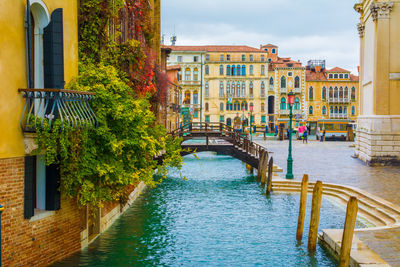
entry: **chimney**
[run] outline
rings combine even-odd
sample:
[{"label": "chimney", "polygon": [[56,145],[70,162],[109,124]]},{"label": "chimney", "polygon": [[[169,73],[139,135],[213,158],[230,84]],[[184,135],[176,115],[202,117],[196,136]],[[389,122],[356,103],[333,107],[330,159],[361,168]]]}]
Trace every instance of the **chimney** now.
[{"label": "chimney", "polygon": [[321,72],[321,66],[315,66],[315,70],[317,73]]},{"label": "chimney", "polygon": [[360,73],[360,66],[357,66],[358,73]]}]

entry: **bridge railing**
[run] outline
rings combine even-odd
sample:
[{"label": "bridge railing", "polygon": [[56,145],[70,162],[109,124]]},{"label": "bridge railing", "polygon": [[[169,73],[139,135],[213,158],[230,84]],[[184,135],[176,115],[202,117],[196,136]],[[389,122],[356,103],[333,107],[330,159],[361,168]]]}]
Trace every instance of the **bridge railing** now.
[{"label": "bridge railing", "polygon": [[[213,122],[191,122],[180,127],[169,133],[170,135],[182,137],[190,134],[195,133],[202,135],[208,139],[209,134],[220,134],[221,137],[229,137],[234,145],[240,148],[248,153],[260,158],[262,150],[267,151],[266,148],[256,143],[251,141],[247,136],[243,136],[240,132],[234,129],[234,128],[223,123]],[[208,146],[208,140],[207,143]]]}]

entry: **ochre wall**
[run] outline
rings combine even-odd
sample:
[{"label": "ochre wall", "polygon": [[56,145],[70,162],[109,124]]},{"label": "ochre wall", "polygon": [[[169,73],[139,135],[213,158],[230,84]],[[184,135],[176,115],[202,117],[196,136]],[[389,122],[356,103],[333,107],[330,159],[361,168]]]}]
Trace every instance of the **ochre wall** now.
[{"label": "ochre wall", "polygon": [[[0,1],[0,81],[0,125],[1,129],[0,134],[0,158],[20,157],[24,155],[24,147],[23,134],[20,127],[20,117],[22,113],[24,102],[21,93],[18,93],[18,88],[27,88],[26,75],[26,59],[25,36],[24,20],[26,4],[26,0],[13,0],[11,1]],[[46,6],[50,15],[56,8],[63,8],[64,26],[64,52],[65,74],[65,81],[67,82],[78,73],[78,45],[77,22],[77,0],[60,1],[58,0],[42,0]]]}]

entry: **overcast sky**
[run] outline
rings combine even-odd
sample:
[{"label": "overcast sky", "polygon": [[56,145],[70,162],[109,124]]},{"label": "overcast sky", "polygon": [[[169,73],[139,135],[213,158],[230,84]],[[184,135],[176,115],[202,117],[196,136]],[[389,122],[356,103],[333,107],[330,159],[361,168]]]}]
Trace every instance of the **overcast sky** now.
[{"label": "overcast sky", "polygon": [[247,45],[259,48],[260,44],[272,43],[279,46],[279,56],[284,57],[291,57],[295,60],[300,59],[305,66],[308,59],[326,59],[328,68],[337,66],[350,70],[356,75],[359,62],[359,37],[356,26],[359,19],[358,14],[353,9],[356,0],[247,0],[243,1],[237,0],[162,0],[162,32],[165,36],[165,44],[170,44],[170,37],[174,32],[177,36],[177,45]]}]

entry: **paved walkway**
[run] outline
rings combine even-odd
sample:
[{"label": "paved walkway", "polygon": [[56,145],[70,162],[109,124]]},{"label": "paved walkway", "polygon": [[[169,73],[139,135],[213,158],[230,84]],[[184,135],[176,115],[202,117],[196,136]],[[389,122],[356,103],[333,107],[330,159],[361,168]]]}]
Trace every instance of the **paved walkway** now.
[{"label": "paved walkway", "polygon": [[[354,143],[344,142],[327,142],[309,141],[307,145],[297,140],[293,142],[294,175],[296,180],[301,180],[303,174],[307,173],[311,181],[321,180],[323,182],[334,183],[348,185],[360,188],[400,206],[400,167],[369,167],[359,160],[351,157],[354,153],[354,147],[350,147]],[[400,228],[395,229],[370,231],[355,234],[361,240],[384,259],[385,261],[393,266],[400,266]],[[258,143],[267,147],[269,151],[275,152],[272,155],[276,164],[284,169],[282,176],[286,173],[288,150],[288,141],[264,141],[261,139],[253,139]]]}]

